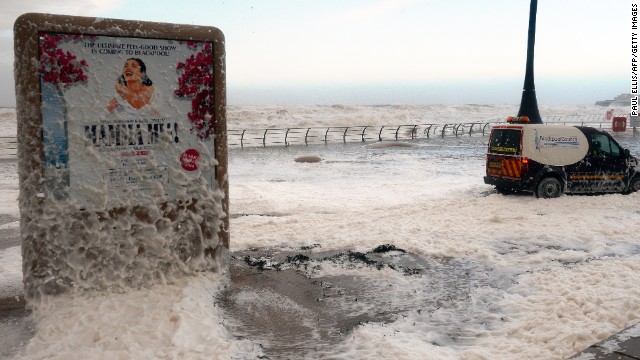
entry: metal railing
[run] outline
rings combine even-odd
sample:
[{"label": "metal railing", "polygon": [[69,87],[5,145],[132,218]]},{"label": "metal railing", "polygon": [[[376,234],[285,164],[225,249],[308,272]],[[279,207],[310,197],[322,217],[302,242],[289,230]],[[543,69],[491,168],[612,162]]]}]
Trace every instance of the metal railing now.
[{"label": "metal railing", "polygon": [[[377,141],[393,141],[440,137],[481,136],[487,135],[493,125],[505,123],[504,119],[492,121],[440,124],[371,125],[294,128],[246,129],[242,130],[230,129],[227,132],[228,146],[233,147],[254,147],[303,145],[337,143]],[[611,130],[612,122],[603,115],[566,115],[562,116],[550,116],[542,119],[547,124],[557,124],[595,127],[604,130]]]},{"label": "metal railing", "polygon": [[[505,120],[497,120],[493,121],[435,124],[372,125],[366,126],[339,126],[325,127],[249,129],[238,130],[234,129],[227,130],[228,147],[252,147],[283,146],[359,142],[376,141],[391,141],[468,136],[487,136],[493,125],[504,124]],[[612,130],[612,121],[607,119],[605,115],[565,115],[544,117],[543,121],[547,124],[555,124],[589,126],[605,130]],[[0,137],[0,157],[15,157],[17,153],[17,137]],[[627,122],[627,131],[634,131]],[[625,115],[615,115],[622,116],[629,117]]]},{"label": "metal railing", "polygon": [[282,146],[356,142],[399,140],[452,136],[473,135],[479,134],[484,135],[491,122],[474,122],[472,123],[442,124],[413,124],[391,125],[380,125],[374,126],[370,125],[294,128],[247,129],[241,130],[231,129],[227,131],[228,145],[242,147],[284,145]]}]

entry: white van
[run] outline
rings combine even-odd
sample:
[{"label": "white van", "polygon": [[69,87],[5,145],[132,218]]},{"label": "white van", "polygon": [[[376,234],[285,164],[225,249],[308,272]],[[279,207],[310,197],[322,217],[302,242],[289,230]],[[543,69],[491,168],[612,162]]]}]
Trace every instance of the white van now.
[{"label": "white van", "polygon": [[612,136],[606,132],[591,127],[535,124],[529,124],[524,120],[509,118],[510,124],[493,126],[491,133],[487,151],[485,184],[493,184],[498,192],[507,193],[518,191],[533,192],[537,197],[548,198],[558,197],[564,193],[606,193],[615,192],[628,193],[640,190],[640,161],[620,146]]}]

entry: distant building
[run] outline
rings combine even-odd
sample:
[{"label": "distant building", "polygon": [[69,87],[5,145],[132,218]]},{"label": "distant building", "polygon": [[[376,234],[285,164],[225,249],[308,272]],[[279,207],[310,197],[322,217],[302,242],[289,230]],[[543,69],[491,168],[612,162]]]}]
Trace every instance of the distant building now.
[{"label": "distant building", "polygon": [[617,96],[612,100],[604,100],[596,101],[595,105],[604,106],[629,106],[631,102],[631,99],[632,95],[630,94],[621,94]]}]

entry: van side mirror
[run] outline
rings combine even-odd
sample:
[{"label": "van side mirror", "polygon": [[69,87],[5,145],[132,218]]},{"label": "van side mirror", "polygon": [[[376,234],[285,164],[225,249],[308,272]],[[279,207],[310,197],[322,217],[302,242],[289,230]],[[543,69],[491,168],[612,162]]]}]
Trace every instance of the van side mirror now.
[{"label": "van side mirror", "polygon": [[625,158],[627,158],[631,157],[630,150],[628,149],[624,149],[624,154]]}]

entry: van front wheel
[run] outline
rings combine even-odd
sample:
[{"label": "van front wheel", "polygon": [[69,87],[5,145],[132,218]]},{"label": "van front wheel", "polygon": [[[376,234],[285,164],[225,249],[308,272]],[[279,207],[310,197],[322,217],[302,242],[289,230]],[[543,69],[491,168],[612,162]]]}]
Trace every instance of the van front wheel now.
[{"label": "van front wheel", "polygon": [[539,198],[555,198],[560,196],[563,192],[562,186],[560,182],[557,178],[553,177],[549,177],[542,179],[539,183],[537,187],[536,196]]},{"label": "van front wheel", "polygon": [[632,179],[630,183],[628,192],[630,193],[638,191],[640,191],[640,174],[636,174]]}]

